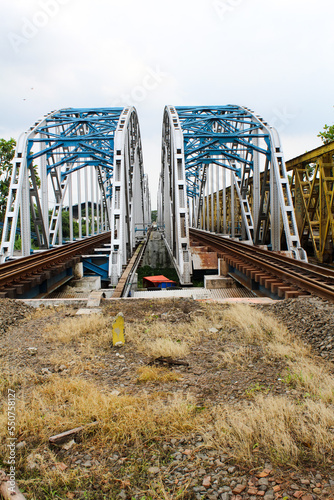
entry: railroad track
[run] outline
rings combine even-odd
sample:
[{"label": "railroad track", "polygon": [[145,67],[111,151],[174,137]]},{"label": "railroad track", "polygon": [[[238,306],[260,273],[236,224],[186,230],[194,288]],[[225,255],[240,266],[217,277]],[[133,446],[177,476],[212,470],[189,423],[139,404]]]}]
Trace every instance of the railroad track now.
[{"label": "railroad track", "polygon": [[199,230],[190,229],[190,234],[193,239],[215,250],[236,272],[245,286],[254,290],[261,290],[262,286],[272,294],[282,298],[291,298],[310,294],[334,302],[334,270],[307,263],[298,261],[289,257],[253,246]]},{"label": "railroad track", "polygon": [[0,298],[14,298],[23,294],[29,290],[60,273],[79,262],[81,255],[107,241],[110,242],[111,234],[109,231],[101,234],[65,245],[11,261],[5,263],[0,265]]}]

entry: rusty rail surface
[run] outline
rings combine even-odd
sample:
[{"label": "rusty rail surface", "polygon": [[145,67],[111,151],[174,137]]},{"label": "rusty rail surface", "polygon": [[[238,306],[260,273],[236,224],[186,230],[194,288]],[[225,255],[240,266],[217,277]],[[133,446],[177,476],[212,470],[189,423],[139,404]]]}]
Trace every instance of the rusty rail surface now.
[{"label": "rusty rail surface", "polygon": [[233,267],[245,275],[250,281],[253,280],[280,297],[290,298],[310,294],[320,297],[329,301],[334,302],[334,271],[330,269],[307,263],[298,261],[289,257],[253,246],[249,245],[200,230],[190,229],[190,236],[205,245],[212,248]]},{"label": "rusty rail surface", "polygon": [[105,242],[110,242],[111,234],[109,231],[101,234],[45,251],[4,263],[0,265],[0,297],[12,297],[22,293],[47,279],[52,275],[54,276],[60,271],[67,268],[80,261],[80,255],[84,254],[89,250]]}]

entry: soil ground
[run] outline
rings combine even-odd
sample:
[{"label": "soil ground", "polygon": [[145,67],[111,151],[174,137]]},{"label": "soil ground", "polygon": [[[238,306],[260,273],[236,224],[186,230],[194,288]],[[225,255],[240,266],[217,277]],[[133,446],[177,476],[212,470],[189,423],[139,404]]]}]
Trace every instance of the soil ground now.
[{"label": "soil ground", "polygon": [[[318,394],[312,389],[315,375],[312,382],[293,368],[298,356],[270,351],[271,332],[264,326],[263,340],[258,335],[265,317],[273,315],[276,331],[285,328],[294,335],[295,349],[304,352],[312,344],[310,352],[305,354],[333,384],[333,306],[316,299],[282,301],[262,310],[258,307],[259,325],[249,336],[230,314],[232,306],[216,303],[200,303],[189,299],[105,301],[101,314],[105,322],[100,333],[63,331],[64,325],[76,324],[76,307],[68,307],[32,309],[17,301],[0,300],[1,387],[3,399],[2,466],[8,473],[7,390],[16,391],[16,479],[28,499],[46,499],[218,499],[224,500],[294,498],[305,500],[320,498],[334,499],[334,430],[333,393]],[[260,420],[251,428],[251,420],[260,407],[268,425],[270,409],[276,404],[283,412],[280,418],[290,420],[286,409],[292,407],[306,418],[301,438],[293,426],[286,442],[275,445],[275,433],[279,432],[280,420],[273,420],[273,445],[260,428]],[[159,340],[166,335],[173,345],[185,346],[184,354],[171,359],[185,363],[165,365],[152,354],[150,340]],[[48,437],[90,422],[98,422],[65,445],[55,446],[49,444]],[[126,344],[118,350],[112,346],[110,333],[113,319],[120,312],[124,314]],[[312,405],[321,405],[321,411],[330,412],[307,427]]]}]

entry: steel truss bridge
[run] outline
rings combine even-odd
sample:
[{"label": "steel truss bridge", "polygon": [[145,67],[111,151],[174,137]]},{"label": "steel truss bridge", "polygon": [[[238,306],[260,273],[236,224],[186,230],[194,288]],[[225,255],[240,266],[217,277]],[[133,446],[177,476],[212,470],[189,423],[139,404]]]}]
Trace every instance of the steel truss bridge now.
[{"label": "steel truss bridge", "polygon": [[[250,109],[234,105],[224,106],[166,107],[163,114],[162,163],[158,193],[158,227],[163,228],[163,237],[182,284],[189,285],[193,274],[190,229],[219,234],[223,238],[234,239],[255,247],[266,247],[275,252],[285,252],[296,260],[307,262],[307,256],[300,243],[312,240],[318,261],[332,249],[334,210],[333,189],[334,179],[333,152],[330,145],[288,163],[293,176],[291,189],[278,132]],[[30,255],[32,233],[40,251],[64,245],[63,210],[69,211],[69,243],[110,231],[109,264],[108,274],[112,287],[117,285],[139,242],[143,240],[152,220],[148,179],[143,170],[143,158],[138,117],[134,107],[91,109],[64,109],[52,112],[36,123],[20,137],[16,151],[0,250],[1,262],[13,259],[15,236],[20,226],[23,256]],[[312,178],[308,166],[312,161],[316,172]],[[331,216],[324,217],[325,208]]]},{"label": "steel truss bridge", "polygon": [[162,161],[158,198],[159,225],[163,225],[165,229],[164,237],[182,283],[190,283],[192,270],[189,240],[189,228],[201,229],[244,241],[251,245],[269,245],[273,251],[288,250],[296,260],[307,260],[306,253],[301,247],[286,167],[277,131],[252,111],[244,107],[229,105],[210,107],[166,107],[163,120]]},{"label": "steel truss bridge", "polygon": [[139,125],[136,110],[130,106],[125,108],[75,109],[71,108],[54,111],[38,121],[20,137],[13,162],[13,170],[4,222],[0,254],[1,263],[13,256],[17,226],[21,227],[22,257],[31,254],[32,230],[36,235],[37,247],[42,250],[63,244],[63,210],[65,206],[69,213],[69,241],[74,242],[74,220],[78,225],[78,239],[111,230],[109,273],[112,284],[116,285],[128,260],[131,256],[138,240],[143,238],[151,219],[150,193],[148,187],[148,179],[143,170],[143,158]]}]

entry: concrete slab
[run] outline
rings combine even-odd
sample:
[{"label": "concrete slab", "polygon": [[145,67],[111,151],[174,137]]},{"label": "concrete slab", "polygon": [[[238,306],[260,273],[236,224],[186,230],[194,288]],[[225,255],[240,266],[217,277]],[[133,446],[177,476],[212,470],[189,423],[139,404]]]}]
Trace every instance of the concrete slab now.
[{"label": "concrete slab", "polygon": [[82,308],[77,311],[76,315],[84,315],[101,314],[102,312],[103,311],[99,308]]},{"label": "concrete slab", "polygon": [[66,298],[62,299],[15,299],[26,304],[32,307],[39,307],[42,305],[45,307],[55,307],[64,305],[84,307],[87,303],[87,299]]},{"label": "concrete slab", "polygon": [[91,292],[88,298],[87,306],[88,308],[92,308],[99,307],[104,296],[104,293],[100,291],[93,291],[95,292]]},{"label": "concrete slab", "polygon": [[231,288],[235,288],[238,286],[233,278],[216,275],[205,275],[204,278],[204,287],[207,289],[220,289]]}]

